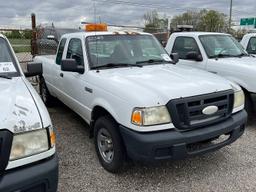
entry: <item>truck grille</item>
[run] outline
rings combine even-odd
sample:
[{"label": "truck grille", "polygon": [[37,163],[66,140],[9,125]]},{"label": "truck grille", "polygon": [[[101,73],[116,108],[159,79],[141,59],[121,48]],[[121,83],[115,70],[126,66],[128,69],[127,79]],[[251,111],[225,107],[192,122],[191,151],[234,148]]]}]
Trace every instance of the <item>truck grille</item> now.
[{"label": "truck grille", "polygon": [[2,130],[4,131],[0,131],[0,175],[2,175],[6,168],[8,164],[9,160],[9,159],[11,148],[13,136],[12,133],[6,130]]},{"label": "truck grille", "polygon": [[[230,116],[232,112],[233,108],[234,96],[234,90],[229,90],[227,91],[219,92],[210,94],[191,97],[171,100],[167,105],[168,110],[171,115],[174,126],[178,129],[183,130],[188,130],[202,127],[224,120]],[[203,111],[205,108],[210,106],[214,106],[218,107],[218,111],[216,113],[209,115],[204,114]]]}]

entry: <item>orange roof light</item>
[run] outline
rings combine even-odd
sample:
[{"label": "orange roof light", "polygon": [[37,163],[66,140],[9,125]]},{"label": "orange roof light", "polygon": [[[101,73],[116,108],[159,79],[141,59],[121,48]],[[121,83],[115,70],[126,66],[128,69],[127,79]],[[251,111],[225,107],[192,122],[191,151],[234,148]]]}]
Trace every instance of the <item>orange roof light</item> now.
[{"label": "orange roof light", "polygon": [[107,24],[103,23],[98,23],[100,24],[87,24],[85,27],[85,31],[89,32],[98,31],[107,31],[108,29],[106,28],[108,28]]}]

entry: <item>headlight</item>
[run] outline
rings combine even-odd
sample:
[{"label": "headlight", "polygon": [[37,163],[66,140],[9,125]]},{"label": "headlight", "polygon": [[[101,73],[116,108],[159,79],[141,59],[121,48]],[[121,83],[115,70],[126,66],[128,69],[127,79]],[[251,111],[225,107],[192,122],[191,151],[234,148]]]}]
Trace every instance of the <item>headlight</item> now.
[{"label": "headlight", "polygon": [[238,90],[240,91],[236,91],[234,95],[234,106],[233,107],[234,109],[242,106],[243,104],[244,106],[245,100],[245,96],[243,90]]},{"label": "headlight", "polygon": [[14,160],[26,157],[33,155],[49,150],[50,146],[49,145],[50,143],[48,137],[47,129],[42,129],[34,131],[33,131],[20,134],[14,135],[13,140],[10,158],[10,160]]},{"label": "headlight", "polygon": [[132,120],[131,120],[133,124],[141,126],[157,125],[160,124],[166,124],[171,122],[171,119],[168,111],[165,106],[157,106],[159,107],[141,108],[135,108],[132,114]]}]

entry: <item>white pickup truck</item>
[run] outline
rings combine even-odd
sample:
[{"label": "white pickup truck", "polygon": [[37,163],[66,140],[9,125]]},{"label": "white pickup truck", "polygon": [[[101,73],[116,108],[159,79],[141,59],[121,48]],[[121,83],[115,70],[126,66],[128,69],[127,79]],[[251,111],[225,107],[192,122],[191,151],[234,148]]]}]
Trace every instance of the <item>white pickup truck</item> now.
[{"label": "white pickup truck", "polygon": [[240,43],[249,54],[256,56],[256,33],[251,33],[244,35],[244,36]]},{"label": "white pickup truck", "polygon": [[227,34],[219,33],[197,32],[184,32],[180,33],[173,33],[170,37],[167,44],[166,49],[169,54],[174,53],[178,53],[180,58],[180,62],[176,65],[183,66],[187,66],[204,70],[217,74],[226,78],[236,83],[241,86],[245,93],[246,97],[246,109],[251,112],[252,108],[252,104],[251,93],[256,93],[256,83],[255,85],[256,77],[255,75],[256,71],[256,59],[249,55],[243,48],[231,35]]},{"label": "white pickup truck", "polygon": [[[150,162],[168,159],[180,159],[201,154],[218,149],[233,142],[243,134],[247,117],[244,107],[244,95],[240,87],[233,83],[215,75],[197,69],[176,67],[164,49],[152,35],[145,33],[113,32],[83,32],[64,35],[61,39],[56,56],[39,56],[34,58],[35,61],[43,63],[43,76],[41,90],[42,97],[46,104],[49,104],[53,97],[58,98],[83,118],[90,126],[91,132],[94,137],[96,151],[103,167],[110,172],[119,171],[127,156],[134,160]],[[217,139],[222,135],[229,135],[221,142]],[[216,139],[215,143],[207,142]],[[200,145],[205,142],[208,145]]]},{"label": "white pickup truck", "polygon": [[[11,47],[7,39],[2,35],[0,35],[0,104],[1,108],[0,119],[0,192],[25,192],[33,191],[56,192],[58,181],[58,164],[57,157],[55,153],[55,135],[48,112],[40,97],[32,86],[26,79]],[[31,76],[42,74],[42,65],[38,63],[29,63],[26,75]]]}]

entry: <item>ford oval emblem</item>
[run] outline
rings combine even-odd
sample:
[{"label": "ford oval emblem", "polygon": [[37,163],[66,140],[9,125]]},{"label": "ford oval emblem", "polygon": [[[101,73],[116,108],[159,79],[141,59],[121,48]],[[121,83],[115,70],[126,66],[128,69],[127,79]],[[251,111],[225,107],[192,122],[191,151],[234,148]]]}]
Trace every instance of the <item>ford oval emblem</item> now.
[{"label": "ford oval emblem", "polygon": [[218,110],[218,107],[216,106],[209,106],[205,108],[202,110],[203,115],[204,114],[207,115],[211,115],[215,114]]}]

